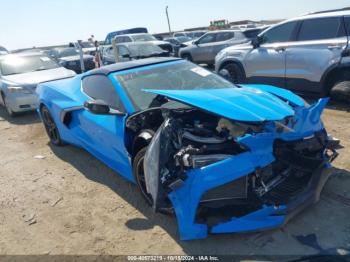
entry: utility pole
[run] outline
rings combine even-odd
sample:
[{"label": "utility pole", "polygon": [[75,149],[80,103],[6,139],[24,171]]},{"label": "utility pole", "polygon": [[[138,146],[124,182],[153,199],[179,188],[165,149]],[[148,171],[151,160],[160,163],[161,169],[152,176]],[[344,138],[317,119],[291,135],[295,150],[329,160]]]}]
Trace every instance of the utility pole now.
[{"label": "utility pole", "polygon": [[168,23],[169,31],[169,37],[171,37],[172,33],[171,34],[171,29],[169,17],[168,10],[168,6],[166,6],[166,14]]}]

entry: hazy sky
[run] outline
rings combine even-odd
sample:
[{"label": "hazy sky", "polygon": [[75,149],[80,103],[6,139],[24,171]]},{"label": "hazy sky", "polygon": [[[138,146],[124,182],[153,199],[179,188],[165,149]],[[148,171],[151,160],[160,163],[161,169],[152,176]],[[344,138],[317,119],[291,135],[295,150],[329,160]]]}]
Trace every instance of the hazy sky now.
[{"label": "hazy sky", "polygon": [[181,30],[185,28],[201,26],[207,26],[211,20],[224,19],[231,21],[246,19],[254,20],[288,18],[312,11],[345,7],[350,5],[349,0],[225,0],[218,1],[214,0],[109,0],[0,0],[0,44],[10,49],[35,46],[63,44],[80,39],[86,39],[93,33],[98,40],[104,40],[108,32],[139,26],[146,27],[153,33],[168,31],[164,7],[168,4],[172,30]]}]

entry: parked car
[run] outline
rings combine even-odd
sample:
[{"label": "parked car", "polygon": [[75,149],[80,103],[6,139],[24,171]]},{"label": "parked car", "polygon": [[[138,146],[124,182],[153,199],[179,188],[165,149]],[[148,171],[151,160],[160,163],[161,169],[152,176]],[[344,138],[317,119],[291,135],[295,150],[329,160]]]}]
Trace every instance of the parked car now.
[{"label": "parked car", "polygon": [[[72,47],[67,47],[69,48],[56,48],[52,49],[48,52],[49,56],[57,62],[62,66],[66,68],[74,71],[78,74],[82,72],[81,70],[80,55],[76,48]],[[87,71],[95,68],[94,56],[84,54],[83,57],[85,70]]]},{"label": "parked car", "polygon": [[189,37],[181,36],[178,37],[166,38],[163,39],[163,40],[170,43],[172,46],[174,56],[178,57],[178,54],[181,47],[183,47],[183,45],[182,44],[191,40]]},{"label": "parked car", "polygon": [[149,42],[159,46],[161,48],[171,53],[173,52],[172,47],[173,46],[169,43],[164,41],[160,41],[156,39],[153,35],[144,33],[140,33],[138,34],[133,34],[119,35],[115,37],[116,42],[117,44],[121,43],[136,42]]},{"label": "parked car", "polygon": [[148,32],[147,28],[139,27],[138,28],[134,28],[123,30],[115,31],[107,34],[106,39],[105,37],[104,45],[111,45],[112,43],[112,39],[113,39],[118,35],[132,34],[141,33],[148,33]]},{"label": "parked car", "polygon": [[297,92],[321,95],[329,95],[330,91],[334,92],[341,90],[345,91],[344,96],[350,97],[350,50],[349,46],[350,24],[350,11],[337,11],[333,12],[322,12],[306,15],[288,20],[274,26],[264,31],[251,43],[241,46],[232,46],[221,51],[216,58],[216,71],[219,72],[224,69],[229,73],[229,78],[236,83],[266,83],[293,90]]},{"label": "parked car", "polygon": [[249,41],[242,32],[238,31],[228,30],[221,30],[219,31],[215,31],[209,32],[204,35],[200,38],[189,45],[180,49],[179,54],[180,57],[196,63],[201,63],[211,65],[215,64],[215,56],[223,49],[230,46],[245,43]]},{"label": "parked car", "polygon": [[96,53],[96,48],[92,42],[88,41],[81,41],[80,44],[76,42],[75,43],[71,43],[70,42],[69,47],[73,47],[79,50],[80,46],[81,45],[83,53],[85,54],[92,55],[94,56]]},{"label": "parked car", "polygon": [[5,55],[9,53],[7,49],[1,46],[0,47],[0,55]]},{"label": "parked car", "polygon": [[13,54],[26,53],[38,53],[36,54],[40,53],[45,55],[47,54],[49,50],[47,49],[42,48],[38,48],[34,47],[35,48],[31,48],[16,50],[12,52]]},{"label": "parked car", "polygon": [[20,112],[35,110],[37,108],[38,102],[35,91],[37,84],[42,82],[71,77],[75,75],[73,71],[65,69],[47,56],[40,53],[21,53],[19,54],[13,54],[5,55],[0,57],[0,104],[4,106],[10,116],[14,116]]},{"label": "parked car", "polygon": [[187,31],[185,32],[177,32],[173,34],[173,37],[187,37],[192,39],[196,39],[202,36],[206,33],[208,32],[206,31]]},{"label": "parked car", "polygon": [[332,171],[330,164],[336,156],[321,120],[321,114],[329,99],[321,99],[313,105],[308,105],[303,99],[286,90],[264,85],[244,85],[239,88],[218,75],[187,61],[174,58],[150,58],[115,64],[90,71],[70,79],[41,84],[37,90],[40,100],[40,114],[52,144],[59,146],[66,143],[84,148],[125,178],[137,185],[147,203],[157,212],[176,213],[181,239],[186,240],[204,238],[209,233],[245,232],[268,229],[281,226],[301,211],[319,200],[321,190]]},{"label": "parked car", "polygon": [[260,33],[270,27],[268,26],[261,26],[263,27],[254,28],[250,28],[241,30],[241,31],[246,38],[250,41],[254,40]]},{"label": "parked car", "polygon": [[[118,48],[119,62],[123,62],[127,61],[147,58],[152,57],[165,57],[169,56],[169,52],[162,49],[158,46],[152,43],[148,42],[131,42],[127,43],[117,44],[116,47]],[[116,63],[114,51],[112,45],[104,48],[102,59],[104,65]]]}]

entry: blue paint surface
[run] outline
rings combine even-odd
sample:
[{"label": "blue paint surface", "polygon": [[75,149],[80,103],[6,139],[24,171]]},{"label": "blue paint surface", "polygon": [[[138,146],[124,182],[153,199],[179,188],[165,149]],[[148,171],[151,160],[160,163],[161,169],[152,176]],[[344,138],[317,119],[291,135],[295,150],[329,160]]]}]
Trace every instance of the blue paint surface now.
[{"label": "blue paint surface", "polygon": [[[320,118],[328,99],[321,99],[316,104],[306,107],[303,100],[291,92],[270,86],[258,85],[245,85],[241,88],[204,90],[146,90],[149,92],[165,96],[230,119],[248,122],[265,122],[265,130],[261,133],[239,137],[235,140],[251,150],[225,160],[200,169],[191,170],[186,173],[187,177],[183,186],[168,194],[176,213],[181,239],[185,240],[205,238],[210,233],[239,232],[270,228],[284,224],[285,216],[271,216],[275,210],[272,206],[268,206],[240,218],[233,218],[228,222],[216,225],[209,230],[207,225],[194,223],[197,208],[202,195],[207,191],[238,179],[251,173],[257,168],[262,168],[267,166],[275,160],[273,153],[273,144],[276,139],[281,139],[287,141],[302,139],[324,129]],[[68,127],[61,122],[61,115],[64,109],[81,106],[90,98],[81,92],[81,80],[84,74],[70,79],[46,83],[39,85],[37,91],[40,99],[40,103],[48,107],[56,123],[62,138],[66,142],[84,148],[107,165],[130,181],[135,182],[132,172],[130,156],[126,148],[126,143],[128,136],[125,132],[125,123],[127,116],[103,115],[95,115],[83,109],[75,110],[72,114],[72,120]],[[128,114],[135,113],[132,104],[116,78],[108,75],[116,89]],[[281,133],[277,132],[276,123],[272,120],[281,120],[288,116],[294,118],[289,127],[291,131]]]}]

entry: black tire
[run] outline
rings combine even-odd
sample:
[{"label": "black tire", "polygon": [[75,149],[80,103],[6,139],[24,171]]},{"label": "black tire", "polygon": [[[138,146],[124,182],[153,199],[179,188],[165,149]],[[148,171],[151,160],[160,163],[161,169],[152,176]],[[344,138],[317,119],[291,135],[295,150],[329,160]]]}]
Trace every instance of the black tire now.
[{"label": "black tire", "polygon": [[11,117],[14,117],[18,115],[17,113],[12,111],[7,105],[6,101],[6,97],[2,92],[1,95],[3,103],[8,115]]},{"label": "black tire", "polygon": [[[134,158],[133,163],[133,174],[135,178],[136,182],[137,185],[142,195],[146,202],[149,206],[153,206],[153,199],[151,195],[147,192],[144,173],[143,168],[143,163],[144,159],[147,149],[147,147],[143,147],[145,148],[140,149]],[[172,215],[174,214],[174,210],[171,206],[170,202],[168,199],[169,203],[168,207],[162,208],[158,211],[159,213],[167,215]]]},{"label": "black tire", "polygon": [[331,97],[335,99],[336,100],[347,102],[349,102],[350,100],[350,81],[342,81],[337,83],[332,87],[332,88],[330,92]]},{"label": "black tire", "polygon": [[47,107],[46,106],[42,106],[40,110],[42,118],[46,132],[52,144],[58,146],[63,146],[64,144],[62,140],[58,129],[56,124],[53,119]]},{"label": "black tire", "polygon": [[188,61],[193,62],[193,59],[191,55],[186,53],[187,54],[183,54],[181,57],[184,59]]},{"label": "black tire", "polygon": [[235,84],[243,83],[245,80],[245,75],[242,69],[237,64],[233,63],[229,63],[225,65],[220,69],[222,70],[224,69],[228,71],[229,72],[229,76],[228,80]]},{"label": "black tire", "polygon": [[149,206],[153,206],[153,199],[151,195],[147,192],[145,178],[143,164],[144,159],[147,149],[147,147],[145,147],[138,151],[138,152],[134,158],[133,163],[133,174],[135,178],[136,182],[137,185],[143,197]]}]

